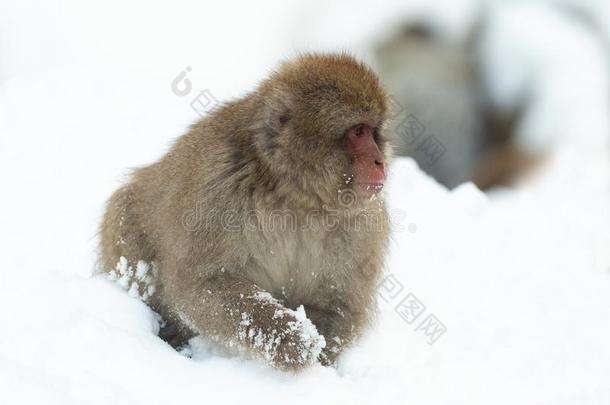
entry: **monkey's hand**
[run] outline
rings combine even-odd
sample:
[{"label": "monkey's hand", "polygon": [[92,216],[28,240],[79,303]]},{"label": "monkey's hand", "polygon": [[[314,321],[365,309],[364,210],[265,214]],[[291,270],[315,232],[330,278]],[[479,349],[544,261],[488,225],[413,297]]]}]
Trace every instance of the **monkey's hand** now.
[{"label": "monkey's hand", "polygon": [[335,302],[332,308],[324,307],[317,305],[306,305],[306,309],[309,317],[316,326],[318,331],[325,337],[325,346],[319,358],[322,365],[327,366],[333,366],[344,349],[350,346],[359,332],[359,328],[355,325],[361,325],[361,321],[355,321],[357,316],[350,311],[345,306],[341,306]]},{"label": "monkey's hand", "polygon": [[240,324],[239,337],[252,349],[261,353],[267,362],[274,367],[286,371],[298,371],[315,362],[325,346],[325,339],[317,332],[316,328],[306,316],[304,308],[300,306],[296,311],[284,307],[268,293],[259,292],[256,296],[262,303],[252,314],[242,313],[242,320]]},{"label": "monkey's hand", "polygon": [[306,316],[304,307],[300,307],[296,310],[289,309],[255,284],[240,275],[228,273],[222,273],[211,275],[202,281],[200,288],[194,288],[187,283],[188,279],[180,280],[186,282],[173,299],[178,305],[176,311],[179,318],[194,333],[210,337],[215,341],[233,349],[236,342],[238,350],[243,349],[256,357],[263,358],[269,365],[282,370],[297,371],[317,361],[320,354],[325,345],[324,337],[319,334],[316,328]]}]

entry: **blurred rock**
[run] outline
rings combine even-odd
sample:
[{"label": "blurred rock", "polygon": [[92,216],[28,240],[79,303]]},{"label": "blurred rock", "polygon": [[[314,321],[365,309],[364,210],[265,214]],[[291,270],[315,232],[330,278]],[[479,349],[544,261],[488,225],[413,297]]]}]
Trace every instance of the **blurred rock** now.
[{"label": "blurred rock", "polygon": [[416,160],[420,167],[444,185],[451,188],[474,178],[475,166],[484,144],[484,115],[475,63],[465,46],[447,43],[436,37],[432,31],[422,25],[410,25],[376,48],[376,54],[380,76],[395,102],[395,114],[390,130],[397,155],[410,156]]}]

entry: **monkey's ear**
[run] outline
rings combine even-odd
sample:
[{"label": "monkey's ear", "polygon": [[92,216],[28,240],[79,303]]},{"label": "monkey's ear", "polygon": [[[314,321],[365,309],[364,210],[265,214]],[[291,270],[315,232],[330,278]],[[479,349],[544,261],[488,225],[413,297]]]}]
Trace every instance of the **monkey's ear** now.
[{"label": "monkey's ear", "polygon": [[281,135],[290,124],[293,117],[292,100],[287,91],[279,88],[273,88],[272,91],[263,96],[262,121],[262,128],[257,133],[255,140],[256,146],[261,156],[267,159],[283,159],[282,146],[288,143]]},{"label": "monkey's ear", "polygon": [[278,135],[290,122],[293,115],[293,103],[289,94],[284,89],[274,89],[272,96],[268,98],[266,105],[265,118],[265,125],[269,132],[269,135]]}]

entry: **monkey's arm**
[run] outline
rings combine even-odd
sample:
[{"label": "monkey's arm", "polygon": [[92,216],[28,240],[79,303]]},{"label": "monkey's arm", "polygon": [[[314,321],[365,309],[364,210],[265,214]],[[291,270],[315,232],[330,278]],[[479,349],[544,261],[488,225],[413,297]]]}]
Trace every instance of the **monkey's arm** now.
[{"label": "monkey's arm", "polygon": [[303,311],[294,311],[285,307],[277,300],[250,281],[236,274],[220,273],[205,278],[199,282],[198,286],[186,288],[176,298],[176,312],[181,321],[195,332],[209,337],[216,341],[230,346],[236,345],[264,359],[274,367],[285,370],[298,370],[316,361],[324,344],[324,338],[319,335],[311,323],[304,315]]}]

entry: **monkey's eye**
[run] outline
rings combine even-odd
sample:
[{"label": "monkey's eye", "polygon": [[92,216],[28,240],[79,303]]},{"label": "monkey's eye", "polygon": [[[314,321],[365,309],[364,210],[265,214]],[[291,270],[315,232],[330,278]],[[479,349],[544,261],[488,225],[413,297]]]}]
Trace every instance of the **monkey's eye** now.
[{"label": "monkey's eye", "polygon": [[387,144],[388,140],[384,133],[383,134],[382,130],[378,127],[373,129],[373,138],[376,144],[380,147],[382,147]]},{"label": "monkey's eye", "polygon": [[373,130],[373,137],[376,142],[378,142],[380,139],[381,135],[378,127],[375,127]]},{"label": "monkey's eye", "polygon": [[354,129],[354,134],[357,136],[361,136],[364,132],[364,125],[360,124],[362,125],[357,125]]}]

